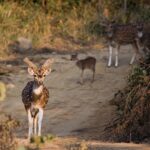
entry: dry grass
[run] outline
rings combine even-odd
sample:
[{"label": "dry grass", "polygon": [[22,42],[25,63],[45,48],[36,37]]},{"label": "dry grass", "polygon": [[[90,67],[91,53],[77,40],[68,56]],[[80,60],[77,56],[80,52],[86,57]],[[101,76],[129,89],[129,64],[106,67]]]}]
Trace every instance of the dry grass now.
[{"label": "dry grass", "polygon": [[9,116],[8,116],[1,114],[0,129],[0,137],[1,135],[0,144],[0,150],[15,150],[17,145],[16,141],[14,139],[14,135],[12,133],[12,129],[17,126],[18,126],[18,122],[13,119]]},{"label": "dry grass", "polygon": [[32,39],[34,47],[46,47],[58,49],[80,49],[83,43],[89,42],[91,40],[95,37],[95,35],[91,36],[86,27],[90,22],[92,20],[96,18],[95,13],[96,15],[96,8],[87,3],[86,5],[82,4],[78,7],[74,7],[66,11],[63,10],[62,5],[63,3],[57,4],[57,11],[50,10],[46,15],[43,10],[40,6],[26,5],[22,5],[18,3],[12,2],[4,2],[6,3],[1,3],[0,8],[0,34],[1,38],[0,49],[1,49],[0,54],[0,59],[9,55],[9,52],[7,47],[10,42],[15,41],[19,37],[24,37]]}]

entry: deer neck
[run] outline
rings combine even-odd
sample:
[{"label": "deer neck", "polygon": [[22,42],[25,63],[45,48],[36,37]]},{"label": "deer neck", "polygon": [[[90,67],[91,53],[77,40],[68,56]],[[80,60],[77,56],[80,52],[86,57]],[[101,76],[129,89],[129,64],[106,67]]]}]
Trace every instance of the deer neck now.
[{"label": "deer neck", "polygon": [[112,38],[113,36],[113,32],[108,32],[107,36],[108,34],[108,38]]},{"label": "deer neck", "polygon": [[138,37],[141,38],[143,37],[143,32],[138,32]]},{"label": "deer neck", "polygon": [[43,86],[44,88],[43,84],[40,84],[36,82],[34,82],[33,87],[33,95],[38,96],[40,96],[41,95],[43,91]]}]

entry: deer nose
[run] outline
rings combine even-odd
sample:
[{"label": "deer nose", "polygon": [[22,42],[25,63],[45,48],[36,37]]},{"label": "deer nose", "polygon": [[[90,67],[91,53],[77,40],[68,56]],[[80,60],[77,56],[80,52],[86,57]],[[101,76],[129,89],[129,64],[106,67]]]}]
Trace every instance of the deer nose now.
[{"label": "deer nose", "polygon": [[42,75],[39,75],[39,78],[42,78]]},{"label": "deer nose", "polygon": [[37,84],[42,84],[44,82],[41,80],[36,81],[39,83]]}]

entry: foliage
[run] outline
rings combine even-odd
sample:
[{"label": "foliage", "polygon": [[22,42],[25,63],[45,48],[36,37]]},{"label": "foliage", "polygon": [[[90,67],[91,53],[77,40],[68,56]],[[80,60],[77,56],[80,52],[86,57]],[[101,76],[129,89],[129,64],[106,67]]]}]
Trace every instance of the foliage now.
[{"label": "foliage", "polygon": [[138,19],[143,21],[144,22],[149,22],[150,20],[150,9],[148,8],[141,8],[140,13],[138,17]]},{"label": "foliage", "polygon": [[142,21],[146,21],[150,20],[149,15],[150,15],[149,10],[150,5],[149,4],[148,5],[146,1],[142,0],[126,0],[127,4],[126,5],[127,8],[125,10],[125,0],[117,0],[119,1],[113,0],[107,0],[105,1],[104,2],[104,6],[102,7],[106,7],[109,11],[109,19],[115,20],[117,22],[127,23],[130,22],[136,22],[138,20]]},{"label": "foliage", "polygon": [[134,68],[129,77],[128,78],[128,83],[124,90],[120,91],[116,93],[114,99],[110,102],[118,107],[118,120],[111,125],[111,132],[113,136],[113,139],[119,141],[127,141],[125,142],[133,141],[137,142],[145,140],[150,138],[150,134],[149,130],[150,126],[149,121],[150,123],[150,115],[149,117],[150,109],[150,100],[149,102],[150,96],[150,53],[149,55],[145,60],[141,60],[138,66]]},{"label": "foliage", "polygon": [[38,145],[42,143],[45,143],[46,141],[50,141],[54,139],[55,137],[53,135],[49,134],[45,136],[42,136],[32,137],[30,141],[32,143],[36,143],[34,144]]},{"label": "foliage", "polygon": [[[94,37],[89,34],[84,27],[95,17],[96,11],[95,7],[90,5],[89,3],[79,5],[77,1],[73,3],[72,1],[68,2],[62,2],[58,0],[57,1],[51,0],[49,4],[49,10],[47,14],[43,11],[43,7],[38,4],[34,3],[16,2],[12,1],[6,2],[0,4],[0,30],[1,42],[0,47],[1,49],[0,56],[1,59],[5,53],[9,54],[9,50],[7,50],[8,44],[15,40],[19,37],[24,37],[32,39],[33,43],[33,47],[37,47],[48,46],[51,48],[56,48],[67,47],[73,45],[70,49],[74,47],[73,44],[79,41],[88,41]],[[62,39],[65,38],[65,41]],[[80,44],[78,43],[77,47]],[[71,43],[70,45],[67,43]]]}]

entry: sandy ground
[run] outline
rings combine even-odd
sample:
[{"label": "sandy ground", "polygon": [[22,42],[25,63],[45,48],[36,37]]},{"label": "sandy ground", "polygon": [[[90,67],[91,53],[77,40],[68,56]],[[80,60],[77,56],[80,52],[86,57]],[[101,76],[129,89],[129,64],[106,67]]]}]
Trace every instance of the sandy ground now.
[{"label": "sandy ground", "polygon": [[[115,92],[124,87],[127,75],[132,66],[129,66],[129,61],[131,57],[131,53],[129,47],[124,47],[120,53],[120,65],[117,69],[113,67],[109,68],[106,67],[107,57],[107,50],[95,51],[79,54],[79,58],[84,58],[87,56],[93,56],[97,59],[96,72],[95,82],[91,84],[91,79],[92,75],[90,71],[87,70],[84,75],[84,82],[83,86],[78,83],[81,71],[75,66],[75,62],[69,60],[71,55],[67,54],[60,55],[56,54],[44,54],[40,55],[38,54],[31,57],[35,60],[34,61],[41,64],[46,58],[50,57],[56,59],[52,67],[53,71],[45,80],[45,84],[48,88],[50,92],[50,98],[45,110],[44,115],[42,132],[44,136],[49,133],[61,138],[52,143],[54,143],[50,149],[64,149],[58,143],[57,141],[61,141],[63,143],[64,139],[68,138],[68,142],[71,136],[81,141],[85,139],[89,141],[98,140],[104,140],[103,133],[106,124],[112,121],[115,117],[115,107],[110,105],[109,106],[109,101],[113,96]],[[0,111],[10,114],[15,118],[20,121],[21,125],[15,132],[17,137],[21,144],[27,136],[28,128],[27,116],[22,103],[21,98],[21,92],[24,87],[26,83],[33,79],[27,73],[25,65],[21,64],[17,67],[22,69],[19,69],[14,73],[9,75],[10,83],[15,84],[14,88],[8,88],[7,92],[7,96],[6,100],[0,103]],[[132,146],[127,144],[124,146],[104,143],[90,142],[93,147],[93,150],[99,149],[110,150],[121,150],[140,149],[141,145]]]}]

